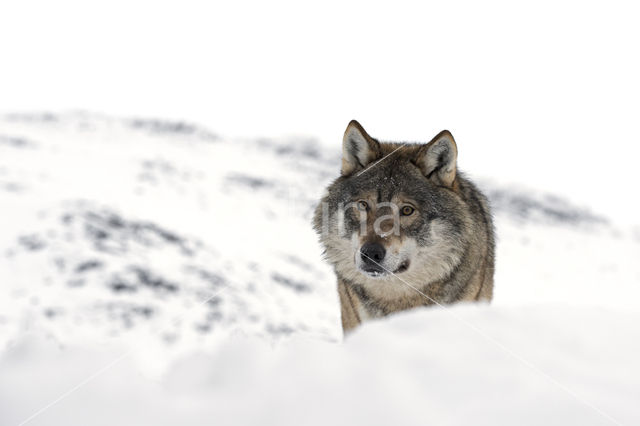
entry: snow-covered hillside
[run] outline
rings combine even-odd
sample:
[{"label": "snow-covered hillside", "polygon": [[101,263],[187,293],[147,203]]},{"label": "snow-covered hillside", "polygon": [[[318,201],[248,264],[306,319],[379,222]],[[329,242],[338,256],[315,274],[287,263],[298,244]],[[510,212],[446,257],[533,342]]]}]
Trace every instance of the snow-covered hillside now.
[{"label": "snow-covered hillside", "polygon": [[[339,168],[340,134],[333,149],[324,148],[310,139],[270,140],[230,140],[191,123],[143,119],[124,119],[85,113],[47,114],[7,114],[0,119],[0,424],[17,424],[124,353],[128,358],[64,401],[32,420],[33,424],[177,424],[211,424],[207,419],[220,418],[256,424],[347,422],[384,424],[412,419],[414,423],[493,424],[493,419],[522,424],[607,424],[609,416],[631,425],[640,419],[632,403],[640,397],[640,369],[634,363],[638,353],[640,302],[640,233],[618,227],[596,212],[572,205],[565,196],[508,186],[497,176],[476,178],[493,203],[498,237],[495,298],[492,306],[423,310],[364,327],[343,345],[334,275],[324,261],[309,222],[313,205]],[[112,417],[100,413],[109,397],[118,413]],[[81,416],[70,407],[88,407]]]}]

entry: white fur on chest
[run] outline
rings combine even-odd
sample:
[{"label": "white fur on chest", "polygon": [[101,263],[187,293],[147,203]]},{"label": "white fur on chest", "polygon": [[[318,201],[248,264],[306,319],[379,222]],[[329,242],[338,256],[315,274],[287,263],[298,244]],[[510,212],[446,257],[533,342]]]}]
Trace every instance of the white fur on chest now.
[{"label": "white fur on chest", "polygon": [[374,318],[362,303],[359,303],[357,309],[359,317],[362,322],[367,321]]}]

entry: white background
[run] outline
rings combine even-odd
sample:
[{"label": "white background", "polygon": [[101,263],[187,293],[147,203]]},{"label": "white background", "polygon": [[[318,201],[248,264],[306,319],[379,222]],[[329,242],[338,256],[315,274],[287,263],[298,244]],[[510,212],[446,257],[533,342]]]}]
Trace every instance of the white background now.
[{"label": "white background", "polygon": [[576,2],[540,1],[527,5],[511,2],[346,2],[309,4],[301,2],[147,2],[113,1],[104,3],[77,1],[43,2],[23,1],[0,5],[0,112],[80,109],[119,115],[152,116],[197,121],[227,136],[277,136],[291,134],[316,136],[324,143],[338,145],[347,122],[355,117],[377,138],[396,140],[427,140],[444,127],[451,130],[459,143],[459,166],[473,175],[490,177],[499,182],[517,182],[568,195],[575,201],[620,221],[637,224],[638,203],[636,193],[640,106],[640,69],[638,11],[635,2]]}]

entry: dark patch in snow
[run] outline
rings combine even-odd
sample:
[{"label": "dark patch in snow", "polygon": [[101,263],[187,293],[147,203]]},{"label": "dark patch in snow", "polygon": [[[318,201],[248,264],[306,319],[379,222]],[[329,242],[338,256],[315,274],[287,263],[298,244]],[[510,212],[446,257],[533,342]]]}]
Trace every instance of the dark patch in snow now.
[{"label": "dark patch in snow", "polygon": [[119,292],[134,293],[137,291],[137,287],[135,285],[131,285],[125,281],[124,281],[119,277],[114,277],[112,281],[109,283],[109,287],[115,292]]},{"label": "dark patch in snow", "polygon": [[102,262],[98,260],[90,260],[81,263],[76,267],[75,272],[78,273],[83,273],[88,271],[102,268],[104,266],[103,262]]},{"label": "dark patch in snow", "polygon": [[32,251],[38,251],[44,249],[46,246],[46,242],[40,236],[33,234],[35,235],[27,235],[18,237],[18,242],[21,246],[27,250]]},{"label": "dark patch in snow", "polygon": [[4,190],[8,192],[18,193],[23,192],[27,189],[26,188],[25,186],[17,182],[0,182],[0,187]]},{"label": "dark patch in snow", "polygon": [[273,187],[274,183],[259,177],[256,177],[244,174],[237,173],[235,174],[227,175],[225,178],[225,182],[228,184],[245,186],[254,189],[260,189]]},{"label": "dark patch in snow", "polygon": [[311,292],[312,288],[311,286],[304,282],[294,280],[274,271],[271,276],[272,280],[279,284],[292,289],[297,292],[304,293]]},{"label": "dark patch in snow", "polygon": [[218,136],[213,133],[194,124],[181,121],[164,120],[154,119],[133,119],[128,121],[129,126],[134,129],[146,131],[152,133],[169,135],[196,136],[202,139],[213,141],[218,139]]},{"label": "dark patch in snow", "polygon": [[[114,212],[103,209],[99,211],[88,211],[81,214],[80,219],[84,221],[85,236],[92,242],[97,250],[114,254],[121,254],[127,251],[130,243],[135,243],[149,247],[156,247],[165,243],[179,247],[184,255],[188,256],[193,255],[194,247],[190,247],[188,241],[178,235],[151,222],[126,220]],[[62,222],[69,223],[74,219],[65,214]]]},{"label": "dark patch in snow", "polygon": [[185,267],[185,271],[192,273],[199,277],[201,279],[209,283],[214,287],[218,287],[226,283],[226,281],[223,276],[217,273],[192,265]]},{"label": "dark patch in snow", "polygon": [[178,285],[175,284],[156,275],[155,275],[148,270],[143,268],[137,267],[133,267],[132,271],[137,277],[139,282],[144,286],[149,287],[155,290],[165,291],[170,292],[174,292],[178,291]]},{"label": "dark patch in snow", "polygon": [[177,168],[168,161],[160,160],[146,160],[142,162],[142,167],[147,170],[157,171],[166,174],[177,174]]},{"label": "dark patch in snow", "polygon": [[137,292],[140,287],[144,287],[149,288],[156,292],[163,293],[176,293],[179,289],[178,285],[156,274],[145,268],[137,266],[130,266],[126,272],[114,276],[108,285],[114,292],[127,292],[132,293]]},{"label": "dark patch in snow", "polygon": [[70,287],[81,287],[85,285],[86,283],[87,282],[83,279],[72,279],[68,281],[67,284]]},{"label": "dark patch in snow", "polygon": [[284,140],[259,139],[256,143],[258,147],[271,153],[281,161],[283,165],[300,174],[301,179],[313,180],[313,185],[317,185],[319,181],[323,187],[324,186],[337,177],[339,172],[340,158],[338,145],[335,151],[330,151],[322,150],[319,143],[315,139],[309,138],[296,138],[298,139]]},{"label": "dark patch in snow", "polygon": [[197,331],[204,334],[210,332],[212,328],[210,324],[206,323],[204,324],[196,324],[195,328],[196,330]]},{"label": "dark patch in snow", "polygon": [[223,299],[216,295],[215,297],[211,297],[210,299],[206,299],[206,303],[208,307],[214,309],[218,308],[221,304]]},{"label": "dark patch in snow", "polygon": [[58,309],[52,308],[47,308],[43,310],[43,312],[44,316],[50,319],[53,319],[61,315],[62,313],[62,311]]},{"label": "dark patch in snow", "polygon": [[203,321],[195,325],[195,330],[203,334],[212,331],[215,327],[215,323],[220,323],[223,319],[223,314],[217,310],[220,300],[219,298],[213,298],[217,302],[211,305],[212,310],[206,313],[204,321]]},{"label": "dark patch in snow", "polygon": [[326,162],[333,161],[335,157],[326,157],[324,152],[318,149],[319,145],[318,141],[312,138],[298,138],[294,140],[286,141],[282,141],[262,138],[257,141],[258,147],[266,148],[272,151],[278,156],[295,157],[302,157],[313,160]]},{"label": "dark patch in snow", "polygon": [[280,335],[284,336],[288,336],[297,331],[293,328],[285,324],[280,324],[276,325],[272,324],[267,324],[266,326],[266,330],[272,335],[276,336]]},{"label": "dark patch in snow", "polygon": [[[139,183],[156,187],[169,187],[183,194],[188,190],[190,185],[194,182],[201,181],[205,175],[202,171],[186,166],[177,166],[170,162],[160,158],[145,160],[141,162],[141,168],[136,177]],[[138,191],[145,191],[142,187]]]},{"label": "dark patch in snow", "polygon": [[298,257],[294,255],[285,255],[284,258],[289,262],[292,264],[297,266],[303,269],[314,269],[314,267],[309,263],[304,261]]},{"label": "dark patch in snow", "polygon": [[8,146],[15,148],[26,148],[35,146],[35,143],[25,138],[5,135],[0,135],[0,145]]},{"label": "dark patch in snow", "polygon": [[539,221],[572,225],[585,225],[607,224],[608,220],[604,217],[595,215],[586,209],[574,206],[565,200],[553,195],[546,195],[537,197],[522,193],[517,193],[513,191],[498,189],[489,189],[485,191],[490,200],[492,209],[495,213],[505,213],[514,218],[521,221],[530,221],[534,222]]},{"label": "dark patch in snow", "polygon": [[147,320],[151,319],[154,316],[155,312],[153,308],[147,305],[130,303],[110,302],[103,306],[112,320],[120,321],[125,328],[132,328],[138,319]]},{"label": "dark patch in snow", "polygon": [[282,257],[287,261],[287,262],[301,270],[307,272],[312,271],[316,275],[320,275],[323,273],[319,269],[310,263],[305,261],[302,259],[294,255],[287,254]]},{"label": "dark patch in snow", "polygon": [[42,112],[40,113],[14,113],[6,114],[4,117],[7,121],[35,123],[40,122],[48,123],[55,122],[59,121],[59,117],[53,113],[47,112]]},{"label": "dark patch in snow", "polygon": [[154,312],[155,311],[151,308],[147,306],[137,306],[132,309],[133,312],[137,314],[148,318],[152,316]]},{"label": "dark patch in snow", "polygon": [[182,133],[191,134],[195,133],[197,128],[192,124],[180,121],[172,121],[152,119],[134,119],[129,122],[132,128],[142,129],[160,133]]},{"label": "dark patch in snow", "polygon": [[53,262],[56,267],[57,267],[58,271],[63,272],[66,268],[66,263],[65,259],[60,257],[57,257],[53,259]]},{"label": "dark patch in snow", "polygon": [[211,323],[218,323],[222,321],[224,317],[222,313],[218,310],[219,308],[219,303],[217,303],[218,302],[222,300],[218,298],[215,305],[210,309],[212,309],[211,311],[207,313],[207,320]]}]

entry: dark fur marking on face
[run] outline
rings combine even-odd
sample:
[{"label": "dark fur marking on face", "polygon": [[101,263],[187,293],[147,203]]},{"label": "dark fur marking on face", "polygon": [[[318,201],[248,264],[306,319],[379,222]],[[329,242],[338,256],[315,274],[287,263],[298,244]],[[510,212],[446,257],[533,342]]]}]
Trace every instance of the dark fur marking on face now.
[{"label": "dark fur marking on face", "polygon": [[364,287],[358,284],[345,280],[345,283],[349,285],[360,299],[365,304],[370,302],[371,300],[370,296],[368,294],[364,288]]},{"label": "dark fur marking on face", "polygon": [[389,312],[385,308],[385,306],[376,302],[366,291],[363,286],[354,283],[350,281],[345,281],[345,284],[349,285],[354,291],[361,302],[367,309],[370,313],[372,312],[379,312],[386,316]]}]

